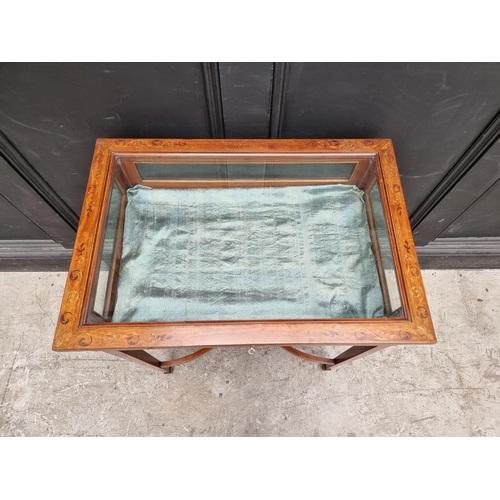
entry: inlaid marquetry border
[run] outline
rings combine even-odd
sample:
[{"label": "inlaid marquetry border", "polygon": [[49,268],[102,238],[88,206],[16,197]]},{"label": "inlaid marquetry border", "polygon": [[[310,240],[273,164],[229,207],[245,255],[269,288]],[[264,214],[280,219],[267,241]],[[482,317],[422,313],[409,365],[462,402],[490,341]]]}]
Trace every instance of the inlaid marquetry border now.
[{"label": "inlaid marquetry border", "polygon": [[[206,347],[252,345],[321,345],[428,344],[436,341],[412,235],[392,142],[388,139],[241,140],[207,139],[99,139],[96,145],[76,240],[53,345],[54,350],[116,350],[181,347]],[[376,158],[380,188],[387,220],[405,318],[373,319],[238,321],[170,323],[112,323],[84,324],[98,252],[99,240],[105,221],[105,208],[112,185],[112,169],[115,157],[123,154],[182,153],[265,153],[269,154],[290,153],[332,153],[351,154]]]}]

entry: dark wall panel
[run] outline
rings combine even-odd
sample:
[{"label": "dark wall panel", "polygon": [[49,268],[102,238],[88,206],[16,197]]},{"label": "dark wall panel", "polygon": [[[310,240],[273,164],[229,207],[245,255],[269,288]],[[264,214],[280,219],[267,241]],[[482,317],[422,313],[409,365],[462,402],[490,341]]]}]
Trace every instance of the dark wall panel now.
[{"label": "dark wall panel", "polygon": [[95,142],[97,137],[211,137],[201,63],[66,63],[62,64],[50,63],[15,64],[5,63],[0,66],[0,128],[63,200],[79,215]]},{"label": "dark wall panel", "polygon": [[[499,212],[500,152],[498,144],[491,146],[500,136],[500,63],[208,63],[0,63],[0,157],[0,239],[28,240],[28,254],[35,259],[49,248],[52,260],[68,259],[59,246],[72,247],[96,138],[101,137],[124,137],[331,138],[390,137],[394,142],[406,198],[417,244],[428,246],[428,259],[443,258],[450,252],[470,255],[452,239],[467,237],[467,249],[477,237],[500,238]],[[497,239],[488,248],[487,256],[498,254]],[[53,250],[45,244],[48,235],[55,241]],[[484,250],[480,248],[471,253],[474,258]],[[436,245],[427,245],[439,235]],[[19,253],[9,248],[10,255]]]},{"label": "dark wall panel", "polygon": [[[76,233],[75,229],[63,220],[57,212],[57,210],[51,207],[33,188],[4,158],[0,157],[0,195],[10,202],[23,215],[47,235],[48,235],[56,242],[67,248],[72,248]],[[0,240],[7,239],[11,239],[0,228]],[[0,212],[0,218],[6,220],[8,215]]]},{"label": "dark wall panel", "polygon": [[487,237],[500,237],[500,179],[491,187],[469,208],[446,229],[440,236],[457,238],[470,237],[482,238]]},{"label": "dark wall panel", "polygon": [[49,237],[19,211],[14,206],[2,196],[0,194],[0,240],[42,240],[46,239],[49,240]]},{"label": "dark wall panel", "polygon": [[[500,141],[496,141],[487,151],[459,181],[434,208],[422,222],[414,230],[415,241],[419,244],[425,244],[439,236],[453,236],[453,232],[459,228],[464,236],[473,236],[462,232],[467,228],[461,225],[452,227],[446,235],[446,228],[462,215],[472,205],[496,182],[500,179]],[[485,221],[481,222],[483,233],[485,229],[484,224],[489,224],[488,233],[492,236],[500,237],[500,211],[497,219],[490,217],[489,222]],[[475,227],[471,228],[475,232]],[[493,204],[496,201],[492,199]]]},{"label": "dark wall panel", "polygon": [[269,131],[271,90],[273,75],[273,63],[219,63],[219,67],[225,132],[226,138],[269,138]]},{"label": "dark wall panel", "polygon": [[478,63],[290,63],[286,85],[282,137],[308,138],[323,137],[353,138],[368,137],[387,137],[393,139],[400,169],[406,200],[410,214],[415,211],[496,114],[500,108],[500,64]]}]

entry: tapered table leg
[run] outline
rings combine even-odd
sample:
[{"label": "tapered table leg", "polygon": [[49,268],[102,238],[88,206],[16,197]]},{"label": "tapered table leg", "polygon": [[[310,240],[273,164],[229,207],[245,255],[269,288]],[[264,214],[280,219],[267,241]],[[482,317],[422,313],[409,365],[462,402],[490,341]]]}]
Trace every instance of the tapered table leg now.
[{"label": "tapered table leg", "polygon": [[390,346],[386,345],[380,345],[376,346],[353,346],[342,353],[335,358],[328,358],[316,356],[299,350],[290,346],[280,346],[286,351],[296,356],[305,360],[321,364],[323,370],[330,370],[337,365],[348,361],[352,361]]},{"label": "tapered table leg", "polygon": [[124,351],[114,350],[107,350],[103,351],[121,358],[146,366],[159,370],[166,374],[173,373],[174,367],[194,360],[206,354],[212,350],[212,348],[203,348],[191,354],[170,360],[166,361],[161,361],[143,350],[128,350]]},{"label": "tapered table leg", "polygon": [[107,350],[103,352],[105,352],[129,361],[130,361],[159,370],[166,374],[173,373],[173,367],[161,367],[162,362],[150,354],[143,350],[128,350],[124,351],[114,350]]},{"label": "tapered table leg", "polygon": [[348,349],[333,359],[333,363],[323,364],[322,366],[323,370],[329,371],[333,367],[346,362],[355,360],[376,352],[385,348],[390,347],[386,345],[379,345],[377,346],[354,346]]}]

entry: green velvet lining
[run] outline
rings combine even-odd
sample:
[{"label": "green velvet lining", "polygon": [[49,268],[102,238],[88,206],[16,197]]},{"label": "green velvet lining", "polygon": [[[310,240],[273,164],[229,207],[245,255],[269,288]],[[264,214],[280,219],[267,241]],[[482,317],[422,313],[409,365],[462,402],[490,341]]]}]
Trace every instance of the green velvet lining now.
[{"label": "green velvet lining", "polygon": [[340,185],[286,187],[206,189],[153,189],[137,186],[128,190],[118,293],[113,322],[334,318],[383,317],[383,302],[370,237],[362,191],[354,186]]}]

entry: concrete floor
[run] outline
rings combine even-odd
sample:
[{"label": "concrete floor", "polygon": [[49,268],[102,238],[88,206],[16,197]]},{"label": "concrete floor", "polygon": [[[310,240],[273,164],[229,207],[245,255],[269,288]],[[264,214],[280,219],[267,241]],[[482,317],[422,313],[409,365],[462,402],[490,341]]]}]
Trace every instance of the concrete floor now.
[{"label": "concrete floor", "polygon": [[[424,271],[424,278],[438,339],[436,346],[394,347],[328,372],[322,372],[318,366],[300,360],[277,348],[258,348],[252,356],[243,348],[219,349],[190,364],[179,367],[170,376],[100,353],[81,354],[51,352],[51,345],[66,277],[64,273],[0,273],[0,398],[0,435],[5,436],[500,436],[500,270],[463,271]],[[310,351],[325,356],[340,351],[330,348],[316,348]]]}]

